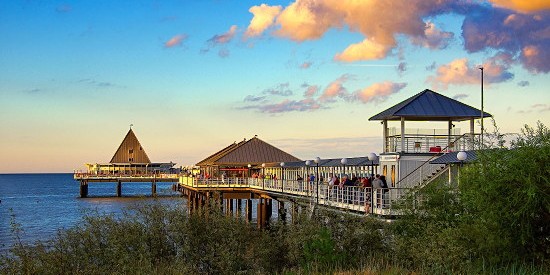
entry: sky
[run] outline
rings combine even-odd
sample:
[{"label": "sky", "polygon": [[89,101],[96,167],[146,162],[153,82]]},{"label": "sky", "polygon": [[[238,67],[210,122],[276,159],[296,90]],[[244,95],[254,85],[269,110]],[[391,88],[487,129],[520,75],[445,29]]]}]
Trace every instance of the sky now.
[{"label": "sky", "polygon": [[[68,172],[84,168],[84,163],[108,163],[131,125],[152,162],[175,162],[179,165],[192,165],[234,142],[257,135],[261,139],[301,159],[363,156],[382,150],[382,128],[379,121],[368,121],[370,117],[426,89],[430,89],[476,108],[481,106],[480,66],[484,66],[484,110],[492,114],[502,133],[518,133],[525,123],[534,127],[538,121],[550,126],[550,0],[492,0],[486,1],[464,0],[298,0],[276,1],[212,0],[120,0],[68,1],[0,0],[0,173],[49,172]],[[446,122],[407,123],[407,128],[446,129]],[[467,123],[456,123],[463,133],[470,131]]]}]

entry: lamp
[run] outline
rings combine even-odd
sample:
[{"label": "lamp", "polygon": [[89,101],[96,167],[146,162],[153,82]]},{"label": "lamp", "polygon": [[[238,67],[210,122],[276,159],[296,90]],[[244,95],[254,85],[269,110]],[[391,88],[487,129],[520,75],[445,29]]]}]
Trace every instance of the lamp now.
[{"label": "lamp", "polygon": [[248,169],[249,177],[253,176],[251,174],[251,164],[249,164],[247,165]]},{"label": "lamp", "polygon": [[463,151],[459,152],[457,154],[457,158],[460,162],[462,166],[463,160],[464,162],[467,158],[467,153]]},{"label": "lamp", "polygon": [[368,154],[368,158],[371,162],[371,175],[374,176],[374,159],[375,161],[377,157],[375,153],[372,152]]}]

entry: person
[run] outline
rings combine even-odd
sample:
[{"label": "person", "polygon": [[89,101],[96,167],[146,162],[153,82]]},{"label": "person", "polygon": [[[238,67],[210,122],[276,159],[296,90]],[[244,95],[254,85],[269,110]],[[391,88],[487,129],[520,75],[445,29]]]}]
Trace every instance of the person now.
[{"label": "person", "polygon": [[225,182],[226,173],[224,171],[221,176],[221,179],[222,183],[226,183]]},{"label": "person", "polygon": [[381,193],[382,184],[383,184],[380,178],[380,176],[378,173],[372,183],[373,192],[377,193],[376,194],[376,205],[377,209],[380,205]]},{"label": "person", "polygon": [[298,189],[301,193],[302,190],[302,187],[303,179],[298,173],[297,178],[298,185]]},{"label": "person", "polygon": [[385,208],[389,202],[387,197],[388,195],[388,191],[389,191],[386,179],[384,175],[382,175],[380,176],[382,191],[382,208]]},{"label": "person", "polygon": [[309,179],[308,192],[312,192],[310,191],[314,189],[313,188],[315,181],[315,176],[312,172],[312,174],[310,174]]}]

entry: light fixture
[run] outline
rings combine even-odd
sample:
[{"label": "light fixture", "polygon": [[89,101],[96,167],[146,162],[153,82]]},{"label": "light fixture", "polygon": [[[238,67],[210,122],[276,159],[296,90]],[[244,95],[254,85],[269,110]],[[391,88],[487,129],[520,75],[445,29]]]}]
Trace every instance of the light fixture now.
[{"label": "light fixture", "polygon": [[341,164],[346,165],[347,165],[348,161],[348,159],[346,158],[342,158],[341,160]]},{"label": "light fixture", "polygon": [[319,164],[321,160],[320,157],[316,157],[314,160],[315,163],[318,164]]},{"label": "light fixture", "polygon": [[461,161],[461,162],[466,160],[467,158],[467,153],[463,151],[459,152],[457,154],[457,159]]},{"label": "light fixture", "polygon": [[282,161],[280,164],[281,167],[284,167],[285,165],[284,161],[283,163]]}]

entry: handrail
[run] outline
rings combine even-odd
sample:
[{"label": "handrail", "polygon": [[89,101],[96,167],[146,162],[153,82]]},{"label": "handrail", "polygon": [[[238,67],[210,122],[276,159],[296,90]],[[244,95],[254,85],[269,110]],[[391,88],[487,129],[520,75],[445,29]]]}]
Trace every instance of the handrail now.
[{"label": "handrail", "polygon": [[[439,152],[438,152],[431,157],[419,166],[395,183],[396,187],[399,184],[415,172],[431,161],[436,157],[439,157],[445,150],[449,148],[450,144],[450,143],[445,147]],[[466,134],[463,134],[454,140],[453,139],[452,143],[456,143],[459,140],[467,135],[469,135],[469,133],[464,133]]]}]

